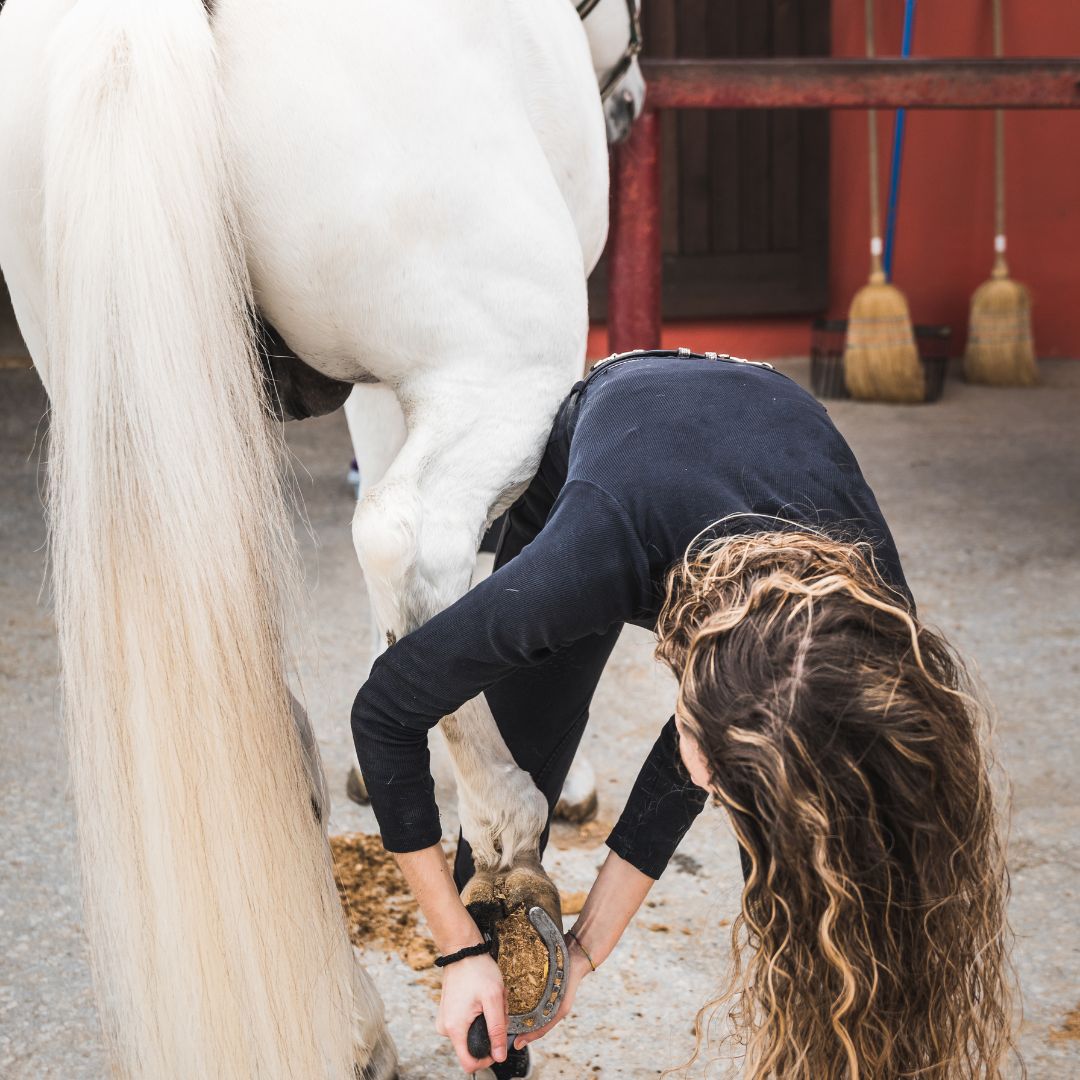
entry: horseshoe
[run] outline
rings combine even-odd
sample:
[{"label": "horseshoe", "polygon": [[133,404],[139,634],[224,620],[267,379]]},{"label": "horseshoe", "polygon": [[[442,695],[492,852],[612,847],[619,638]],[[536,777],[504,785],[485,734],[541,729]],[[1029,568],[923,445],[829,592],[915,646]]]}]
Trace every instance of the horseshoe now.
[{"label": "horseshoe", "polygon": [[[511,1044],[513,1036],[530,1033],[546,1025],[554,1017],[565,994],[567,958],[565,938],[548,913],[541,906],[533,906],[528,911],[528,919],[547,949],[548,955],[548,969],[546,983],[538,1004],[530,1011],[520,1014],[511,1014],[508,1018],[508,1032]],[[490,1056],[491,1046],[485,1017],[482,1013],[473,1020],[468,1033],[467,1047],[473,1058],[480,1059]],[[498,945],[497,935],[492,955],[497,957]]]}]

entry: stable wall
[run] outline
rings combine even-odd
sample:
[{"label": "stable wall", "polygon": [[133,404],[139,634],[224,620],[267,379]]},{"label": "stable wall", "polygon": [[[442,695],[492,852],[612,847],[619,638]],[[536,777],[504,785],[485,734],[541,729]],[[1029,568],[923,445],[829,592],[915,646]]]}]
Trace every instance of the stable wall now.
[{"label": "stable wall", "polygon": [[[893,281],[907,294],[916,321],[952,325],[956,352],[964,346],[970,294],[992,269],[994,228],[993,117],[992,111],[909,111]],[[1033,295],[1036,344],[1040,355],[1080,357],[1080,111],[1015,111],[1006,112],[1008,256],[1011,274],[1029,286]],[[831,314],[841,314],[868,273],[868,216],[867,125],[865,113],[835,111],[832,118],[830,297]],[[1080,4],[1074,0],[1004,0],[1005,54],[1016,56],[1080,55]],[[918,5],[913,53],[930,57],[992,55],[991,0],[952,0],[947,4],[924,3]],[[864,55],[863,0],[833,0],[833,51],[836,56]],[[903,0],[879,0],[879,50],[883,55],[900,53]],[[883,194],[891,151],[893,113],[879,115]]]},{"label": "stable wall", "polygon": [[[964,351],[970,295],[992,270],[994,229],[993,114],[989,111],[909,111],[901,188],[894,280],[907,296],[916,322],[949,324],[953,330],[953,353]],[[1036,347],[1044,357],[1080,357],[1080,111],[1016,111],[1006,113],[1008,236],[1010,273],[1030,287],[1033,297]],[[843,316],[854,293],[867,280],[869,228],[866,113],[836,109],[831,118],[831,155],[829,316]],[[811,320],[797,318],[667,324],[664,345],[714,349],[761,359],[807,353]],[[992,56],[991,0],[950,0],[946,5],[922,1],[917,12],[913,54],[926,57]],[[1080,2],[1076,0],[1004,0],[1007,56],[1080,56]],[[865,55],[864,0],[833,0],[833,55],[844,57]],[[899,55],[904,0],[877,0],[879,55]],[[884,213],[894,113],[879,112],[882,205]],[[595,327],[589,355],[606,352],[605,334]]]}]

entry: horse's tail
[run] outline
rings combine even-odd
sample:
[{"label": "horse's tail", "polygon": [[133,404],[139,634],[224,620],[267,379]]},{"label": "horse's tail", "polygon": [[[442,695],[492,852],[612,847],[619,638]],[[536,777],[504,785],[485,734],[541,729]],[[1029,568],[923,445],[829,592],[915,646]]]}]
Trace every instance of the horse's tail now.
[{"label": "horse's tail", "polygon": [[290,710],[284,671],[285,596],[297,566],[283,486],[281,448],[268,419],[249,327],[249,289],[229,172],[213,39],[200,0],[79,0],[57,33],[51,53],[45,193],[51,416],[49,507],[56,610],[81,849],[87,927],[103,1019],[118,1074],[138,1078],[351,1078],[352,957]]}]

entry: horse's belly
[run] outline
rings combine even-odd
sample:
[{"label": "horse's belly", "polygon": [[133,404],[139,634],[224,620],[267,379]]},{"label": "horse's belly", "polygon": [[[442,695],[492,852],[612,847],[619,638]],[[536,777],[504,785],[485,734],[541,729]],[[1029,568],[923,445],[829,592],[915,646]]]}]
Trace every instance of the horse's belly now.
[{"label": "horse's belly", "polygon": [[45,179],[44,138],[48,69],[44,61],[51,37],[76,0],[9,0],[0,16],[0,146],[4,147],[0,159],[0,262],[21,332],[38,371],[48,387],[49,375],[46,347],[47,312],[43,216]]},{"label": "horse's belly", "polygon": [[258,303],[295,351],[328,375],[351,380],[363,369],[391,383],[436,353],[505,350],[559,315],[572,319],[584,311],[584,270],[580,233],[519,91],[507,20],[494,0],[426,0],[401,13],[399,6],[342,0],[316,0],[304,5],[268,0],[218,0],[215,28],[222,54],[226,104],[238,160],[243,218]]}]

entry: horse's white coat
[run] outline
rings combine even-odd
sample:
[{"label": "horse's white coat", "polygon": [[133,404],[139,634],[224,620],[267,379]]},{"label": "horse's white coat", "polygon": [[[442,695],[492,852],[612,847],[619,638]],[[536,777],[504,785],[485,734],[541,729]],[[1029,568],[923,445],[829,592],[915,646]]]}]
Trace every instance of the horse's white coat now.
[{"label": "horse's white coat", "polygon": [[[585,328],[584,274],[597,262],[606,234],[606,157],[581,25],[569,5],[515,2],[504,6],[507,22],[478,4],[463,13],[444,4],[425,8],[420,24],[447,52],[405,64],[386,85],[369,72],[347,100],[379,101],[385,108],[339,115],[337,80],[354,80],[359,37],[344,37],[340,68],[295,69],[297,79],[329,82],[322,124],[295,114],[290,92],[271,76],[292,52],[282,42],[303,41],[311,16],[283,4],[281,42],[236,29],[243,7],[223,0],[216,23],[226,70],[226,101],[243,122],[234,124],[248,207],[280,206],[284,221],[267,214],[245,225],[259,259],[251,264],[256,294],[266,314],[300,354],[327,372],[348,379],[367,372],[394,388],[409,434],[399,453],[386,465],[357,450],[366,489],[353,529],[380,632],[406,633],[467,589],[477,539],[488,519],[531,476],[556,404],[582,366]],[[510,861],[540,833],[545,813],[543,801],[506,752],[482,700],[471,706],[470,738],[451,741],[461,776],[461,815],[482,862]],[[350,33],[386,40],[401,32],[398,18],[376,4]],[[450,94],[461,55],[479,42],[503,63],[473,72]],[[280,136],[296,149],[284,167],[269,168],[261,158]],[[332,137],[343,153],[328,172],[317,149]],[[304,245],[311,233],[344,233],[330,246]],[[303,210],[286,209],[297,190],[308,193]],[[507,97],[508,108],[492,115],[484,102]],[[380,147],[379,173],[370,172],[370,146]],[[410,141],[400,139],[402,110],[409,116]],[[469,156],[455,150],[462,139],[475,147]]]},{"label": "horse's white coat", "polygon": [[[569,0],[413,0],[408,5],[362,0],[217,0],[212,42],[199,0],[8,0],[0,19],[0,259],[22,331],[52,399],[52,520],[58,619],[83,851],[88,924],[106,1026],[121,1076],[349,1078],[355,1061],[379,1079],[393,1070],[378,1002],[352,964],[284,690],[280,634],[292,550],[242,311],[248,287],[293,349],[325,373],[349,380],[371,373],[395,393],[407,428],[400,450],[358,508],[354,534],[381,627],[401,635],[465,591],[484,524],[517,493],[536,467],[556,405],[582,367],[587,329],[585,279],[606,238],[607,182],[604,125],[585,36]],[[508,756],[481,698],[451,730],[463,793],[463,818],[480,860],[509,862],[537,842],[544,800]]]}]

